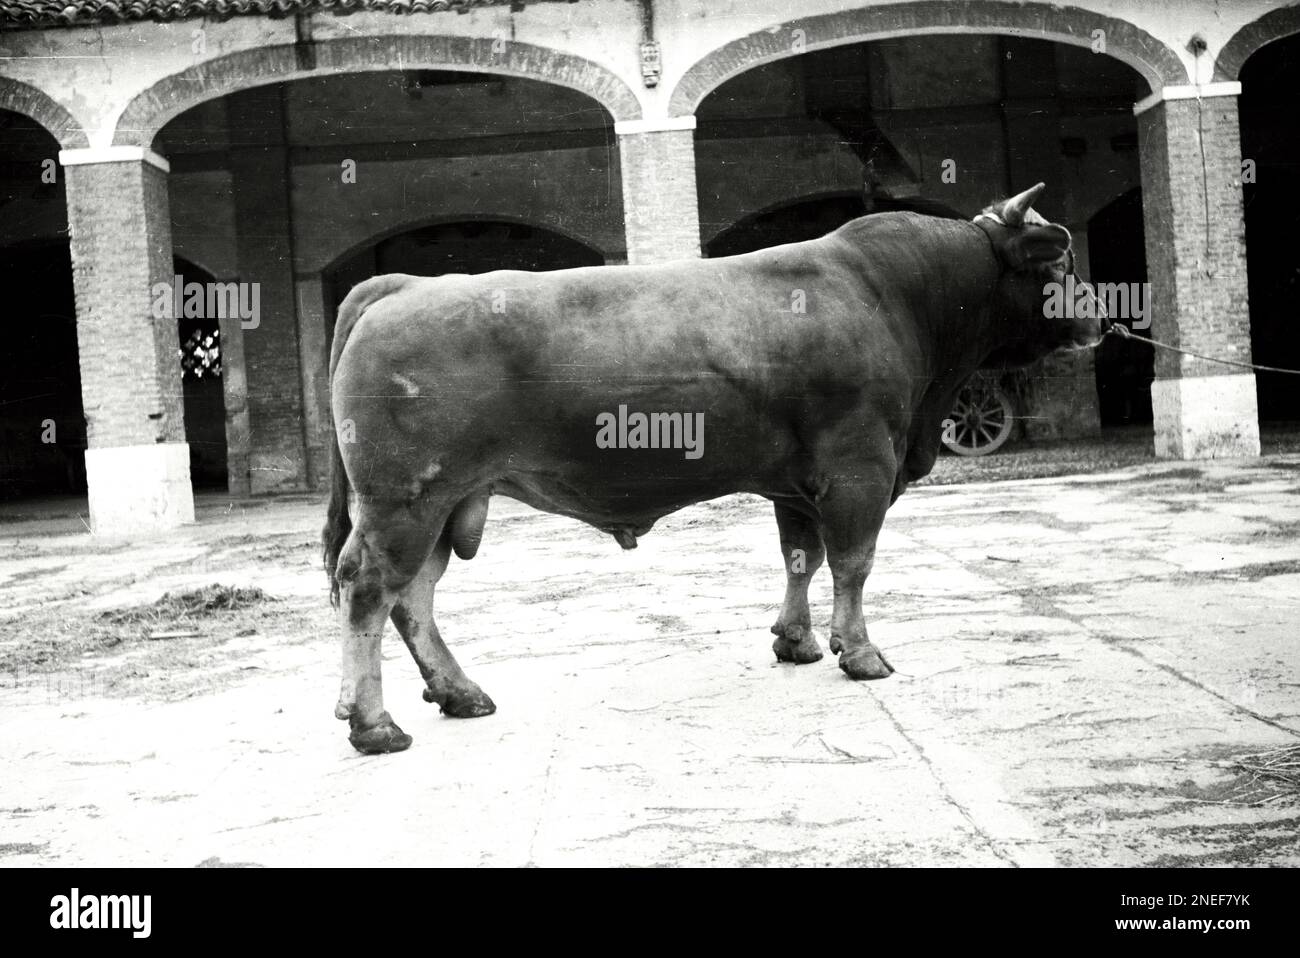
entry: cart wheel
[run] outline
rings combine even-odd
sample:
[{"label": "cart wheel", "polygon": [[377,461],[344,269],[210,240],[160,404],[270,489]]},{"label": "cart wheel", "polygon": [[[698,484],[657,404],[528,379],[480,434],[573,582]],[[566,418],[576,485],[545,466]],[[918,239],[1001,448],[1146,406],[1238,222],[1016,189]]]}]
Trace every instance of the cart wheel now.
[{"label": "cart wheel", "polygon": [[1010,400],[1004,391],[996,385],[980,382],[971,382],[959,391],[951,416],[945,421],[942,436],[943,445],[952,452],[964,456],[982,456],[998,450],[1009,440],[1014,424],[1014,411]]}]

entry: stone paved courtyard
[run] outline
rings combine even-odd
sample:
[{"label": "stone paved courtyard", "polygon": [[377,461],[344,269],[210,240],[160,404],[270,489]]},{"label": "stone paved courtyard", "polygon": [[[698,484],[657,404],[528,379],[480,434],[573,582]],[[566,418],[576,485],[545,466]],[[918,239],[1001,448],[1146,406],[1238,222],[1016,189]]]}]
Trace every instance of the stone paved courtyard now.
[{"label": "stone paved courtyard", "polygon": [[[12,518],[0,526],[0,864],[131,865],[1033,864],[1300,864],[1300,801],[1237,767],[1238,758],[1300,741],[1300,456],[1274,456],[1257,462],[1141,465],[1102,475],[914,489],[891,511],[867,594],[871,635],[899,671],[885,682],[852,684],[828,657],[810,666],[777,665],[768,647],[783,583],[774,521],[766,501],[735,496],[670,516],[628,553],[594,530],[496,498],[480,557],[453,564],[439,589],[439,624],[466,669],[497,701],[497,715],[469,721],[446,720],[421,700],[419,675],[392,631],[385,644],[387,705],[416,743],[403,755],[367,758],[354,753],[333,714],[339,654],[316,542],[323,509],[316,499],[200,500],[198,525],[138,542],[89,538],[73,519]],[[148,639],[149,630],[105,632],[100,614],[213,583],[262,589],[269,599],[255,610],[206,616],[185,636]],[[824,647],[830,611],[829,574],[813,583],[814,620]]]}]

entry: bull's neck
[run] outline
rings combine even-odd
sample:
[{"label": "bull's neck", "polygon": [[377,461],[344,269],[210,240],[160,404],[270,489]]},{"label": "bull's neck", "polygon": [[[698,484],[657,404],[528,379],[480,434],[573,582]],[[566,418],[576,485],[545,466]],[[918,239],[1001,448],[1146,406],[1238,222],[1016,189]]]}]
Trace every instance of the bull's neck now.
[{"label": "bull's neck", "polygon": [[1002,270],[987,234],[975,222],[915,217],[896,223],[871,223],[885,217],[869,217],[855,222],[864,228],[851,236],[865,261],[866,273],[874,286],[886,285],[893,296],[903,299],[924,334],[920,340],[931,381],[968,376],[995,347],[997,336],[989,306]]},{"label": "bull's neck", "polygon": [[1003,271],[1001,262],[987,234],[979,225],[966,221],[953,221],[960,229],[934,252],[937,258],[957,268],[956,309],[951,304],[946,307],[932,295],[927,297],[931,314],[928,319],[937,347],[932,373],[941,380],[955,374],[960,383],[976,370],[999,343],[1000,337],[992,307],[992,301]]}]

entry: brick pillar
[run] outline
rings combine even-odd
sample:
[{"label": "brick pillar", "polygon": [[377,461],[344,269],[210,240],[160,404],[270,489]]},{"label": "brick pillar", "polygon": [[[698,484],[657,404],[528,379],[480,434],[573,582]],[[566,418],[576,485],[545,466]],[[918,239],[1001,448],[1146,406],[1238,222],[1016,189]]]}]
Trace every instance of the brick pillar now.
[{"label": "brick pillar", "polygon": [[225,426],[227,461],[227,488],[230,496],[251,496],[250,471],[250,455],[251,427],[249,417],[248,384],[244,347],[243,320],[237,316],[219,317],[223,395],[226,421]]},{"label": "brick pillar", "polygon": [[62,150],[59,160],[65,167],[69,227],[76,303],[79,359],[88,444],[86,462],[91,531],[113,535],[168,528],[195,521],[185,438],[178,336],[171,296],[154,296],[154,285],[172,286],[173,272],[166,160],[138,147]]},{"label": "brick pillar", "polygon": [[[1237,98],[1239,83],[1219,83],[1198,87],[1166,87],[1137,105],[1146,252],[1151,290],[1152,335],[1155,339],[1204,354],[1248,362],[1251,355]],[[1190,459],[1259,455],[1260,447],[1254,373],[1157,349],[1152,393],[1156,453],[1160,457]]]},{"label": "brick pillar", "polygon": [[284,116],[279,88],[245,91],[229,98],[230,128],[240,140],[230,151],[239,279],[257,285],[261,311],[256,326],[245,325],[242,335],[247,382],[249,437],[248,452],[249,487],[252,494],[299,490],[308,486],[308,470],[304,428],[304,404],[294,276],[287,148],[284,144]]},{"label": "brick pillar", "polygon": [[694,149],[695,117],[688,116],[656,120],[619,121],[615,125],[619,143],[628,263],[635,265],[700,257],[700,232]]}]

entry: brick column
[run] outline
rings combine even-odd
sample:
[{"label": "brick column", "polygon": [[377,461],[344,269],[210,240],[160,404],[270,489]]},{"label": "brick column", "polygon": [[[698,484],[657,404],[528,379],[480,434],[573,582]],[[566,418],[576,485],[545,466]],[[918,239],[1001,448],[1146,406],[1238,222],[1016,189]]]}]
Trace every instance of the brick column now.
[{"label": "brick column", "polygon": [[[1166,87],[1137,104],[1146,251],[1152,295],[1152,334],[1155,339],[1208,355],[1249,362],[1251,355],[1237,98],[1239,83],[1218,83],[1197,87]],[[1259,455],[1260,447],[1254,373],[1157,349],[1152,393],[1156,452],[1160,457],[1190,459]]]},{"label": "brick column", "polygon": [[272,88],[241,92],[229,98],[230,127],[241,139],[229,152],[235,212],[237,266],[241,282],[258,284],[260,314],[257,325],[243,328],[250,436],[248,450],[249,487],[252,494],[299,490],[308,486],[308,469],[304,427],[304,409],[294,276],[287,148],[284,144],[284,121],[280,90]]},{"label": "brick column", "polygon": [[128,534],[172,527],[195,520],[185,439],[177,325],[168,296],[165,309],[155,309],[154,285],[173,285],[172,253],[166,160],[137,146],[62,150],[76,303],[79,360],[88,445],[86,462],[91,529],[95,534]]},{"label": "brick column", "polygon": [[619,142],[628,262],[634,265],[700,257],[700,232],[694,149],[695,116],[655,120],[617,121],[615,127]]},{"label": "brick column", "polygon": [[250,471],[250,454],[251,428],[249,414],[247,369],[244,353],[244,332],[241,317],[229,316],[219,319],[224,407],[227,460],[227,489],[230,496],[251,496]]}]

